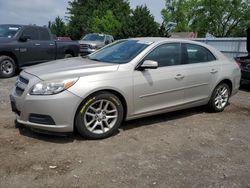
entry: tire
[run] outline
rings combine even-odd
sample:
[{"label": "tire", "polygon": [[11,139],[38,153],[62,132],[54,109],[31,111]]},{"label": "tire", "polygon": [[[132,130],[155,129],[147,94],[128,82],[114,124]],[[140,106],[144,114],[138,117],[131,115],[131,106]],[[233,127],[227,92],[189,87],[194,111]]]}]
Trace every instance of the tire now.
[{"label": "tire", "polygon": [[123,120],[123,106],[121,102],[118,97],[111,93],[106,92],[102,92],[96,94],[89,97],[81,103],[77,112],[76,117],[75,126],[80,134],[84,137],[90,139],[103,139],[108,137],[112,135],[117,132],[119,127]]},{"label": "tire", "polygon": [[225,83],[219,83],[221,84],[217,85],[213,92],[209,102],[208,105],[208,110],[211,112],[222,112],[228,104],[229,99],[230,95],[230,91],[231,93],[229,86]]},{"label": "tire", "polygon": [[14,60],[11,57],[7,56],[0,56],[0,78],[9,78],[15,75],[17,67]]},{"label": "tire", "polygon": [[74,56],[71,54],[65,54],[64,58],[72,58]]}]

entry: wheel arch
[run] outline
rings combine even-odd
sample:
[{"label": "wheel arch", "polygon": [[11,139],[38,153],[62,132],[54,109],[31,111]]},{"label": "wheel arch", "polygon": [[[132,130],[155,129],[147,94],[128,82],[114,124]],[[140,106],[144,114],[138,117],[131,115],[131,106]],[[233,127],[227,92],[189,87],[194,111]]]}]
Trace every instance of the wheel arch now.
[{"label": "wheel arch", "polygon": [[7,51],[0,51],[0,56],[7,56],[11,57],[14,61],[14,63],[15,63],[17,67],[19,67],[18,62],[18,60],[15,54],[11,52]]},{"label": "wheel arch", "polygon": [[71,54],[73,58],[74,56],[75,58],[75,54],[73,50],[71,49],[66,49],[64,52],[65,56],[67,54]]},{"label": "wheel arch", "polygon": [[99,93],[103,93],[106,92],[114,94],[117,98],[118,97],[122,104],[123,108],[124,115],[123,116],[123,122],[126,118],[128,109],[128,105],[125,98],[121,93],[122,92],[117,91],[113,89],[100,89],[102,90],[98,90],[91,93],[85,97],[84,98],[80,104],[79,104],[75,113],[74,120],[74,129],[75,131],[75,126],[76,118],[81,106],[85,101],[88,98],[90,98],[95,95]]},{"label": "wheel arch", "polygon": [[227,84],[229,87],[230,91],[230,95],[231,95],[233,87],[233,84],[231,80],[227,78],[225,79],[224,79],[217,84],[216,87],[220,84],[223,83]]}]

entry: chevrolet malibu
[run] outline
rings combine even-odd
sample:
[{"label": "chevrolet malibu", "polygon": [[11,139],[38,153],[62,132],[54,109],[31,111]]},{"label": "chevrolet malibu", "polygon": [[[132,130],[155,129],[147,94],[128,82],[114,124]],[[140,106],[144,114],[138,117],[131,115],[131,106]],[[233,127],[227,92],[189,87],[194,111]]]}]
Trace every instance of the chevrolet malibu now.
[{"label": "chevrolet malibu", "polygon": [[160,38],[135,38],[133,39],[121,40],[107,46],[84,58],[80,57],[55,61],[25,69],[18,78],[10,96],[12,109],[16,114],[17,122],[33,129],[45,132],[73,132],[75,128],[81,135],[89,139],[99,139],[108,137],[117,131],[122,121],[183,109],[199,106],[206,105],[211,112],[222,112],[227,105],[230,97],[237,93],[241,75],[237,63],[226,58],[221,52],[207,45],[192,41]]}]

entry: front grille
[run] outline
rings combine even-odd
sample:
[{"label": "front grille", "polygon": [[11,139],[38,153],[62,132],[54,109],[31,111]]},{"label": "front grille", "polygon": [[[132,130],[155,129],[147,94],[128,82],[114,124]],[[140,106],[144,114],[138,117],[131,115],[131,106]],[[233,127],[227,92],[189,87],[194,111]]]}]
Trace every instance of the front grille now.
[{"label": "front grille", "polygon": [[80,44],[80,48],[83,49],[88,49],[89,47],[89,45],[87,44]]},{"label": "front grille", "polygon": [[29,82],[30,81],[22,76],[19,76],[16,81],[15,86],[16,86],[15,91],[18,96],[21,96],[25,90]]}]

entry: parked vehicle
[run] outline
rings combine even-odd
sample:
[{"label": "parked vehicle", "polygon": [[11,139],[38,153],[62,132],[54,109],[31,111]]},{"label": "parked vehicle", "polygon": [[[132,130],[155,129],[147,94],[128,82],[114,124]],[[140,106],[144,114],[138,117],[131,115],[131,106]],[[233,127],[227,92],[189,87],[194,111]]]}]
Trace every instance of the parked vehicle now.
[{"label": "parked vehicle", "polygon": [[75,58],[64,60],[59,60],[53,63],[31,67],[22,71],[10,96],[13,111],[17,114],[17,122],[41,131],[72,132],[75,128],[83,136],[92,139],[106,138],[116,132],[122,121],[188,108],[205,105],[213,112],[222,112],[228,103],[229,97],[237,93],[241,76],[239,66],[233,61],[228,59],[219,51],[205,44],[192,41],[160,38],[136,38],[134,39],[120,40],[91,54],[85,58]]},{"label": "parked vehicle", "polygon": [[114,42],[114,40],[113,36],[109,35],[94,33],[90,33],[92,34],[88,34],[82,38],[79,42],[80,46],[80,54],[83,56],[85,56],[94,52],[98,49],[99,49],[110,43]]},{"label": "parked vehicle", "polygon": [[245,82],[246,83],[250,83],[250,28],[248,28],[247,31],[247,47],[246,47],[249,54],[247,56],[237,57],[235,59],[239,65],[241,69],[241,75],[242,73],[241,79],[241,83]]},{"label": "parked vehicle", "polygon": [[0,78],[7,78],[13,76],[15,73],[16,69],[26,66],[45,62],[57,59],[73,57],[78,56],[79,52],[79,46],[78,42],[56,41],[55,37],[51,34],[48,28],[44,27],[35,26],[29,25],[0,25]]}]

